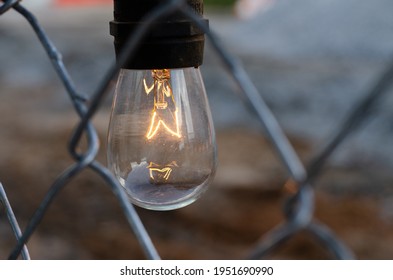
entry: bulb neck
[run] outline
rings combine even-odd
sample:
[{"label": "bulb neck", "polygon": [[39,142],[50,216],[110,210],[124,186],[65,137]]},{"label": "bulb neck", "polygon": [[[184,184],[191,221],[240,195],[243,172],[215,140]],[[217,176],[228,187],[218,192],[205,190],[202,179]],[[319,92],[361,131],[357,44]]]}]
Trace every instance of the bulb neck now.
[{"label": "bulb neck", "polygon": [[[201,65],[203,61],[204,41],[204,33],[196,24],[186,17],[180,12],[177,11],[154,22],[153,26],[143,40],[139,45],[137,50],[134,54],[125,64],[122,68],[131,69],[153,69],[176,68],[197,67]],[[110,34],[114,36],[114,43],[116,55],[118,58],[127,40],[138,27],[145,24],[144,18],[147,14],[161,5],[165,4],[165,1],[159,0],[114,0],[114,19],[110,24]],[[187,0],[186,3],[203,21],[208,27],[208,20],[203,19],[203,0]]]}]

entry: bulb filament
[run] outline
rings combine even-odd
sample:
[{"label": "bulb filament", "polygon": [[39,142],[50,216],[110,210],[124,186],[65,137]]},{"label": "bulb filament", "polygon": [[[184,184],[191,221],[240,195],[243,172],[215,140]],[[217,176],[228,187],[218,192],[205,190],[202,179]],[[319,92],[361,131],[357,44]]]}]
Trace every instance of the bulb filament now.
[{"label": "bulb filament", "polygon": [[173,167],[178,166],[176,162],[174,161],[172,161],[172,162],[162,167],[160,165],[153,162],[150,162],[148,166],[147,167],[149,170],[149,174],[151,179],[157,181],[158,181],[159,178],[163,178],[165,182],[166,181],[168,180],[173,169]]},{"label": "bulb filament", "polygon": [[[170,71],[167,69],[162,69],[160,70],[152,70],[153,84],[150,86],[148,86],[145,79],[143,81],[146,94],[149,95],[153,90],[154,94],[154,104],[153,111],[148,131],[145,137],[150,140],[161,130],[163,130],[175,137],[179,138],[181,137],[178,118],[178,112],[173,95],[170,83]],[[170,107],[168,103],[173,104]]]},{"label": "bulb filament", "polygon": [[[161,70],[151,70],[153,81],[153,85],[148,86],[145,79],[143,80],[145,92],[148,96],[153,90],[154,96],[154,105],[146,138],[150,140],[154,138],[161,130],[177,138],[181,138],[178,116],[178,110],[175,103],[170,82],[170,71],[166,68]],[[151,161],[148,166],[150,178],[157,182],[167,181],[172,173],[174,166],[178,166],[176,162],[172,161],[171,163],[163,165],[157,164]]]}]

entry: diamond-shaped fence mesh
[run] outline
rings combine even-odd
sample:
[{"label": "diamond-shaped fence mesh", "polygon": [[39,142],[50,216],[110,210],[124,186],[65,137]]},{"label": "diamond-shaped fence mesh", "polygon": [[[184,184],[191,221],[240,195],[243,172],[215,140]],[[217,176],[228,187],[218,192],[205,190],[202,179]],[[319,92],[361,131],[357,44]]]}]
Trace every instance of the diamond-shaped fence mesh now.
[{"label": "diamond-shaped fence mesh", "polygon": [[[100,146],[96,129],[91,120],[100,108],[107,93],[110,82],[114,78],[124,62],[133,55],[138,44],[150,27],[153,21],[176,10],[185,14],[203,29],[216,55],[222,63],[222,69],[226,70],[239,88],[239,98],[259,122],[286,170],[289,178],[286,184],[295,190],[283,209],[284,221],[261,236],[259,241],[250,251],[248,257],[254,259],[266,257],[269,253],[287,240],[302,232],[306,232],[336,259],[350,259],[354,257],[351,251],[328,227],[314,218],[315,197],[313,183],[318,177],[327,160],[342,142],[369,117],[369,113],[376,103],[387,90],[393,79],[393,66],[389,64],[386,71],[355,105],[344,122],[337,125],[337,131],[327,140],[323,149],[313,157],[309,165],[305,167],[271,111],[238,60],[232,56],[211,31],[206,28],[181,0],[167,2],[150,13],[146,19],[147,24],[137,30],[127,42],[125,49],[116,64],[112,65],[91,96],[87,97],[79,93],[62,59],[61,55],[39,23],[35,16],[17,0],[6,0],[0,7],[0,16],[13,10],[28,21],[53,65],[54,70],[61,80],[79,118],[69,143],[68,152],[74,158],[74,163],[64,170],[54,181],[25,228],[21,231],[2,184],[0,184],[0,199],[17,242],[8,258],[15,259],[21,255],[23,259],[29,259],[29,253],[26,244],[37,228],[57,196],[79,174],[87,169],[91,169],[95,175],[101,177],[114,194],[137,240],[148,259],[160,259],[159,254],[133,205],[129,203],[125,192],[112,173],[96,159]],[[85,138],[86,142],[81,150],[81,143]]]}]

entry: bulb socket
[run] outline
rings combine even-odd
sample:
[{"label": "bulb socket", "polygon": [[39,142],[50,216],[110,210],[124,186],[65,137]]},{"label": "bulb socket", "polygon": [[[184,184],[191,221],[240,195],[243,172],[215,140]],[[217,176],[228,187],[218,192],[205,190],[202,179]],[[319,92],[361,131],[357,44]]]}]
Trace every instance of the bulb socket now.
[{"label": "bulb socket", "polygon": [[[135,53],[123,66],[123,68],[130,69],[155,69],[176,68],[197,67],[201,65],[203,61],[204,43],[204,32],[192,21],[180,12],[176,11],[168,16],[164,17],[153,23],[152,27],[139,45]],[[123,49],[126,42],[136,29],[142,25],[146,24],[143,20],[147,14],[161,5],[165,5],[165,1],[159,0],[114,0],[114,20],[110,22],[110,34],[114,36],[114,43],[116,56],[118,57]],[[208,27],[208,20],[203,19],[203,0],[187,0],[186,3],[201,19]]]}]

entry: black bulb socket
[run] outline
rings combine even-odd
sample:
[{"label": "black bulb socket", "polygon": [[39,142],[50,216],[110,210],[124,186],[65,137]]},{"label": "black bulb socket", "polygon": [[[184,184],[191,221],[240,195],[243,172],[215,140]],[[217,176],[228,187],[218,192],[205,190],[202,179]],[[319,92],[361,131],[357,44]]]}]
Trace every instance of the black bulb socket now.
[{"label": "black bulb socket", "polygon": [[[204,41],[204,32],[191,20],[178,10],[164,17],[153,23],[152,27],[138,46],[137,50],[123,66],[123,68],[130,69],[170,69],[175,68],[198,67],[203,63]],[[114,43],[116,56],[118,57],[124,48],[126,42],[136,29],[145,24],[144,19],[146,15],[166,2],[162,0],[114,0],[114,20],[110,22],[110,34],[114,36]],[[201,19],[204,25],[208,26],[208,20],[203,18],[203,0],[187,0],[186,3]]]}]

